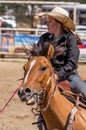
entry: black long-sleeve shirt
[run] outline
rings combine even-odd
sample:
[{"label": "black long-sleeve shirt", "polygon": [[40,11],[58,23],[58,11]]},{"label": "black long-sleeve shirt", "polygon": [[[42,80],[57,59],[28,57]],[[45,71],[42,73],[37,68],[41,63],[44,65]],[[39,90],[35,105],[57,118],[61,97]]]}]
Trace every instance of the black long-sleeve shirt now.
[{"label": "black long-sleeve shirt", "polygon": [[52,40],[52,43],[54,47],[55,50],[54,55],[51,60],[52,66],[54,67],[55,71],[57,74],[60,80],[64,80],[65,79],[69,76],[74,73],[78,66],[77,67],[79,55],[79,49],[77,43],[77,38],[76,40],[75,35],[69,32],[64,32],[64,33],[61,37],[60,39],[54,39],[54,36],[48,33],[46,33],[41,36],[37,45],[38,48],[41,48],[39,49],[40,51],[40,55],[46,55],[48,46],[48,45]]}]

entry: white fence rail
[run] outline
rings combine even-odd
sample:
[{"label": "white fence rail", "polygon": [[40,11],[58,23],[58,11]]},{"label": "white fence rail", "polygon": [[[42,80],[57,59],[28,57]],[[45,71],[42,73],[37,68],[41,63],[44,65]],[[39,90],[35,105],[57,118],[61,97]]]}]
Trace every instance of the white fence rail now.
[{"label": "white fence rail", "polygon": [[[0,28],[0,37],[5,35],[6,36],[7,35],[11,36],[13,34],[27,34],[33,36],[31,35],[39,36],[44,33],[48,31],[46,29],[42,29],[30,28]],[[86,40],[86,31],[76,31],[76,32],[80,37],[82,39]],[[79,61],[85,60],[86,62],[86,54],[84,53],[83,55],[81,52],[80,58],[81,60]],[[0,56],[4,57],[4,55],[8,56],[8,53],[8,52],[0,51]],[[24,54],[19,54],[19,57],[23,57],[24,56],[25,58],[25,54],[23,55]],[[1,48],[2,42],[1,38],[0,38],[1,42],[0,40],[0,50]],[[12,57],[12,54],[15,55],[11,52],[10,51],[9,53]],[[17,53],[16,52],[15,57],[17,57]],[[18,51],[21,52],[21,50]],[[8,45],[9,47],[9,42]]]},{"label": "white fence rail", "polygon": [[[24,35],[21,34],[26,34],[25,37],[26,35],[30,36],[34,36],[31,38],[33,43],[34,39],[34,37],[37,37],[38,40],[38,38],[41,34],[46,32],[48,30],[44,29],[28,28],[0,28],[0,57],[4,57],[7,56],[5,57],[14,56],[16,57],[18,53],[18,57],[22,57],[24,56],[25,58],[25,53],[23,56],[23,54],[25,51],[24,45],[28,45],[29,46],[30,44],[30,40],[27,40],[27,36],[24,40],[24,37],[22,37],[22,39],[21,40],[21,36],[24,36]],[[17,37],[19,37],[16,41],[14,40],[15,38],[14,39],[15,35]]]},{"label": "white fence rail", "polygon": [[80,38],[86,40],[86,31],[82,30],[84,31],[76,31],[76,32]]},{"label": "white fence rail", "polygon": [[[45,32],[47,32],[47,29],[43,29],[31,28],[0,28],[0,35],[11,33],[14,33],[12,34],[17,33],[24,33],[22,34],[26,33],[32,35],[40,35]],[[76,32],[80,37],[82,39],[86,39],[86,31],[85,30],[81,31],[83,30],[79,31],[76,31]],[[3,32],[4,30],[4,34]]]},{"label": "white fence rail", "polygon": [[[26,33],[32,35],[30,34],[36,35],[40,35],[42,33],[48,31],[46,29],[42,29],[30,28],[0,28],[0,35],[6,34],[9,33],[24,33],[22,34]],[[4,30],[4,34],[3,32]]]}]

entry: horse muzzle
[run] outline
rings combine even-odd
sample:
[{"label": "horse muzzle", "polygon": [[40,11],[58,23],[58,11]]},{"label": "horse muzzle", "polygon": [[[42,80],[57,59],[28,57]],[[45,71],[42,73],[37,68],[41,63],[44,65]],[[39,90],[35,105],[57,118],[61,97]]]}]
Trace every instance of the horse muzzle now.
[{"label": "horse muzzle", "polygon": [[28,98],[31,94],[31,90],[29,88],[25,87],[24,88],[20,88],[18,92],[18,95],[21,101],[27,101],[27,96]]},{"label": "horse muzzle", "polygon": [[32,92],[29,88],[25,87],[23,88],[22,88],[18,91],[18,95],[21,101],[26,102],[27,105],[32,105],[36,102],[38,95],[38,93],[34,92]]}]

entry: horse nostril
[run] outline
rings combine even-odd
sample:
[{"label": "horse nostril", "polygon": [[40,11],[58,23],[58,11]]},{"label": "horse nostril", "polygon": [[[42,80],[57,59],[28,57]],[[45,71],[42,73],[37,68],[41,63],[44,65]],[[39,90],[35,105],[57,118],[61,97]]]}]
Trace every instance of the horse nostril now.
[{"label": "horse nostril", "polygon": [[32,91],[28,88],[26,86],[23,90],[23,94],[30,96],[31,92]]},{"label": "horse nostril", "polygon": [[25,87],[21,88],[18,92],[18,95],[21,101],[26,101],[27,99],[27,97],[29,97],[31,93],[31,90],[29,88]]},{"label": "horse nostril", "polygon": [[24,92],[26,93],[30,93],[32,91],[28,88],[25,88]]}]

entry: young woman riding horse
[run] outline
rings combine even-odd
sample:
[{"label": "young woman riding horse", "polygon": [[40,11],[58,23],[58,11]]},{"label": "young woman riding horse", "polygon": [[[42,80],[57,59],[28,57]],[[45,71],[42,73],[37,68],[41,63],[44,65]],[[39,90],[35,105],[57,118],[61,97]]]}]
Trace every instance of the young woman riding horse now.
[{"label": "young woman riding horse", "polygon": [[[77,40],[73,32],[75,29],[73,21],[69,18],[68,12],[62,8],[56,7],[51,12],[44,14],[49,17],[48,18],[47,27],[48,25],[48,30],[49,32],[42,35],[36,47],[35,51],[32,50],[33,55],[42,55],[31,58],[28,62],[24,67],[25,71],[25,75],[24,79],[23,84],[24,89],[21,89],[20,93],[23,93],[19,95],[22,95],[26,93],[26,91],[30,91],[27,88],[31,89],[32,95],[37,95],[39,98],[41,94],[43,99],[37,98],[37,102],[40,112],[42,112],[45,121],[47,126],[47,130],[59,130],[57,129],[64,130],[69,130],[73,123],[73,128],[76,130],[86,129],[86,118],[85,120],[86,114],[86,110],[83,110],[85,109],[79,107],[78,111],[76,107],[64,97],[61,95],[58,89],[58,85],[57,81],[60,82],[64,80],[66,80],[70,82],[70,84],[71,90],[79,94],[80,92],[86,99],[86,84],[83,82],[78,74],[77,69],[78,60],[79,54],[79,50],[77,44]],[[72,110],[74,110],[73,117],[75,116],[75,120],[73,119],[72,118],[72,123],[69,123],[69,119],[71,111]],[[50,43],[54,46],[52,47],[51,45],[51,49],[49,52],[48,49],[49,45],[50,47]],[[47,56],[47,58],[44,57]]]}]

